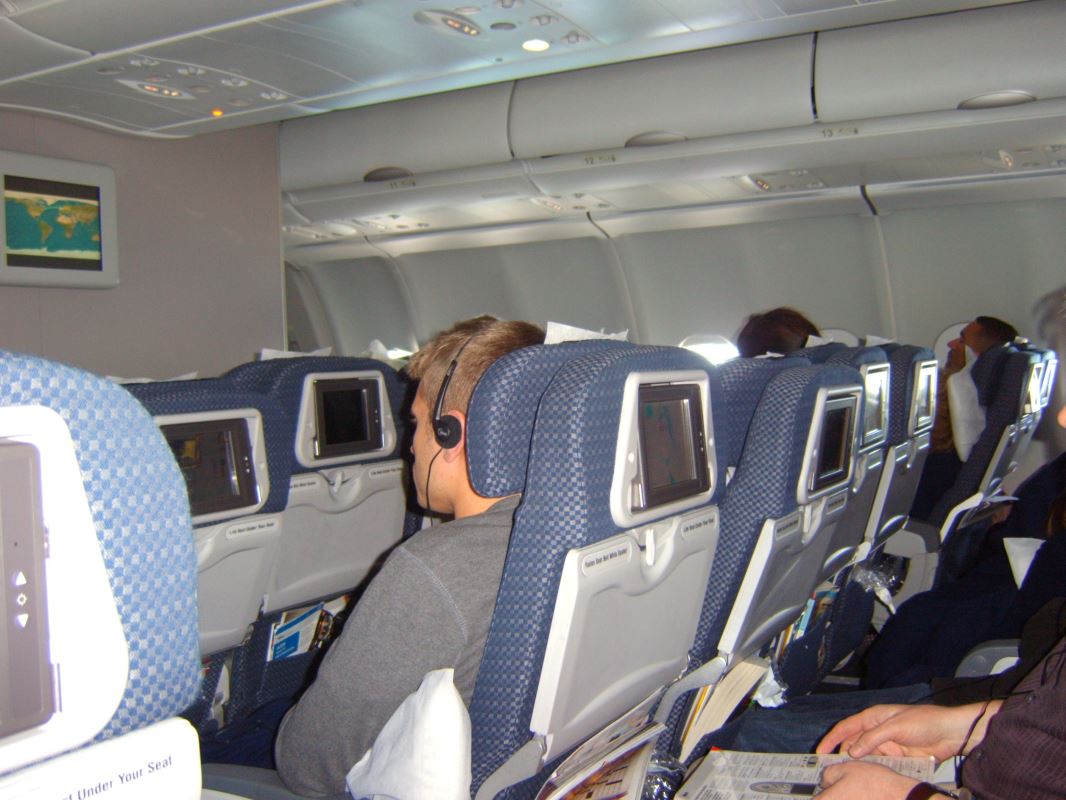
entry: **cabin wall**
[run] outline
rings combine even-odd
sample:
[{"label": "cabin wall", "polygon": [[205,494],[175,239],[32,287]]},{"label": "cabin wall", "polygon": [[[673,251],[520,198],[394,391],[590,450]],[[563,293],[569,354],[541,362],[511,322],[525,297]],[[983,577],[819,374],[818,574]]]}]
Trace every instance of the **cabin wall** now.
[{"label": "cabin wall", "polygon": [[0,149],[107,165],[116,172],[120,286],[104,290],[0,286],[0,347],[44,356],[107,375],[166,377],[197,370],[203,376],[217,374],[252,357],[259,348],[284,346],[284,304],[276,124],[179,140],[148,140],[113,134],[57,120],[10,112],[0,112]]},{"label": "cabin wall", "polygon": [[984,313],[1004,317],[1037,342],[1051,344],[1037,306],[1066,287],[1062,253],[1066,253],[1066,198],[896,210],[879,216],[842,215],[627,234],[614,239],[590,236],[565,240],[420,252],[416,254],[349,259],[308,266],[342,352],[362,352],[373,337],[389,345],[409,347],[412,339],[422,341],[454,320],[484,312],[542,322],[549,319],[596,329],[630,329],[633,341],[676,344],[690,334],[719,334],[732,339],[748,313],[784,304],[798,307],[822,327],[848,329],[930,346],[947,325]]}]

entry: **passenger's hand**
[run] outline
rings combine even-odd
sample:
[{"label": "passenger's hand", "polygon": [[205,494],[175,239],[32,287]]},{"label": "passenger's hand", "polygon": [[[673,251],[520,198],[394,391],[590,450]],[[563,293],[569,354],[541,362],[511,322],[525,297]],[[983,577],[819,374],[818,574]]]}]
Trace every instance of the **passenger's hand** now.
[{"label": "passenger's hand", "polygon": [[[925,705],[891,705],[875,706],[841,721],[829,731],[816,748],[816,753],[831,753],[838,749],[857,759],[872,753],[890,756],[933,756],[938,763],[960,752],[975,720],[984,709],[984,704],[973,704],[954,708]],[[999,708],[998,702],[990,706],[965,745],[967,750],[982,739],[987,721]]]},{"label": "passenger's hand", "polygon": [[902,775],[882,765],[855,761],[828,766],[822,773],[821,781],[824,791],[818,795],[821,800],[847,800],[851,798],[858,800],[904,800],[912,788],[920,782]]}]

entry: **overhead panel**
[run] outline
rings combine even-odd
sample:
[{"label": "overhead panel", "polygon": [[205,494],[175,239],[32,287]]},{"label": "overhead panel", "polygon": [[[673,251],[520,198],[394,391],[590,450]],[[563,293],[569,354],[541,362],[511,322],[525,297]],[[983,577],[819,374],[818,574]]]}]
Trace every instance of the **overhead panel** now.
[{"label": "overhead panel", "polygon": [[1058,0],[1044,0],[1016,5],[820,33],[815,64],[815,95],[819,119],[824,122],[860,119],[953,109],[965,103],[996,102],[1006,103],[1066,97],[1066,60],[1063,56],[1063,44],[1066,40],[1066,4]]},{"label": "overhead panel", "polygon": [[[76,80],[57,80],[46,77],[33,81],[26,81],[0,86],[0,104],[26,108],[36,108],[41,102],[41,98],[46,96],[50,107],[54,112],[126,131],[149,132],[160,126],[191,120],[191,115],[184,114],[173,104],[155,102],[153,98],[131,98],[114,83],[99,89]],[[65,72],[64,78],[74,78]]]},{"label": "overhead panel", "polygon": [[91,55],[87,51],[48,41],[20,27],[8,19],[0,18],[0,81],[78,61]]},{"label": "overhead panel", "polygon": [[721,48],[520,80],[515,87],[510,124],[511,145],[516,157],[529,158],[613,149],[633,144],[666,142],[802,125],[813,122],[810,94],[813,36],[797,37]]}]

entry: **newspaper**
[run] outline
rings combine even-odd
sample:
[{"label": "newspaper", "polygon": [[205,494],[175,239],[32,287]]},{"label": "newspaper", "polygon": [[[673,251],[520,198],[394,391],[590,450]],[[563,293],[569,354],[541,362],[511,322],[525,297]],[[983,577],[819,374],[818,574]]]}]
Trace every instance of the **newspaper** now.
[{"label": "newspaper", "polygon": [[[851,760],[846,754],[817,755],[809,754],[767,754],[716,750],[710,752],[698,768],[676,794],[677,800],[780,800],[784,797],[812,796],[819,793],[822,770],[829,765]],[[904,775],[923,781],[931,781],[934,769],[934,759],[923,758],[869,756],[862,760],[886,766]]]},{"label": "newspaper", "polygon": [[[537,795],[537,800],[563,800],[567,798],[595,798],[599,800],[610,798],[639,798],[644,776],[651,753],[651,746],[637,750],[641,745],[649,742],[665,729],[665,725],[651,721],[651,713],[661,693],[657,692],[603,729],[574,751],[553,773]],[[636,794],[629,793],[636,786]]]}]

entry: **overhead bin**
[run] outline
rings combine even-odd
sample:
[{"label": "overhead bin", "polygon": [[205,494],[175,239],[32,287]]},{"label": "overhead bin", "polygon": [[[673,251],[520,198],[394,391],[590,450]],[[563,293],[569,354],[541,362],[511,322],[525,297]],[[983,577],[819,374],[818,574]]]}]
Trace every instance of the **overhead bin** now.
[{"label": "overhead bin", "polygon": [[518,159],[612,149],[641,144],[658,144],[735,133],[804,125],[812,122],[811,79],[814,37],[806,35],[762,42],[731,46],[520,80],[516,83],[511,107],[510,130],[511,148]]},{"label": "overhead bin", "polygon": [[507,139],[507,116],[512,84],[504,83],[337,112],[282,123],[280,137],[281,188],[288,191],[356,182],[392,182],[423,173],[512,161]]},{"label": "overhead bin", "polygon": [[854,120],[960,108],[978,108],[1066,96],[1066,58],[1062,57],[1066,34],[1066,4],[1058,0],[1045,0],[826,32],[819,35],[815,63],[815,99],[820,122]]}]

